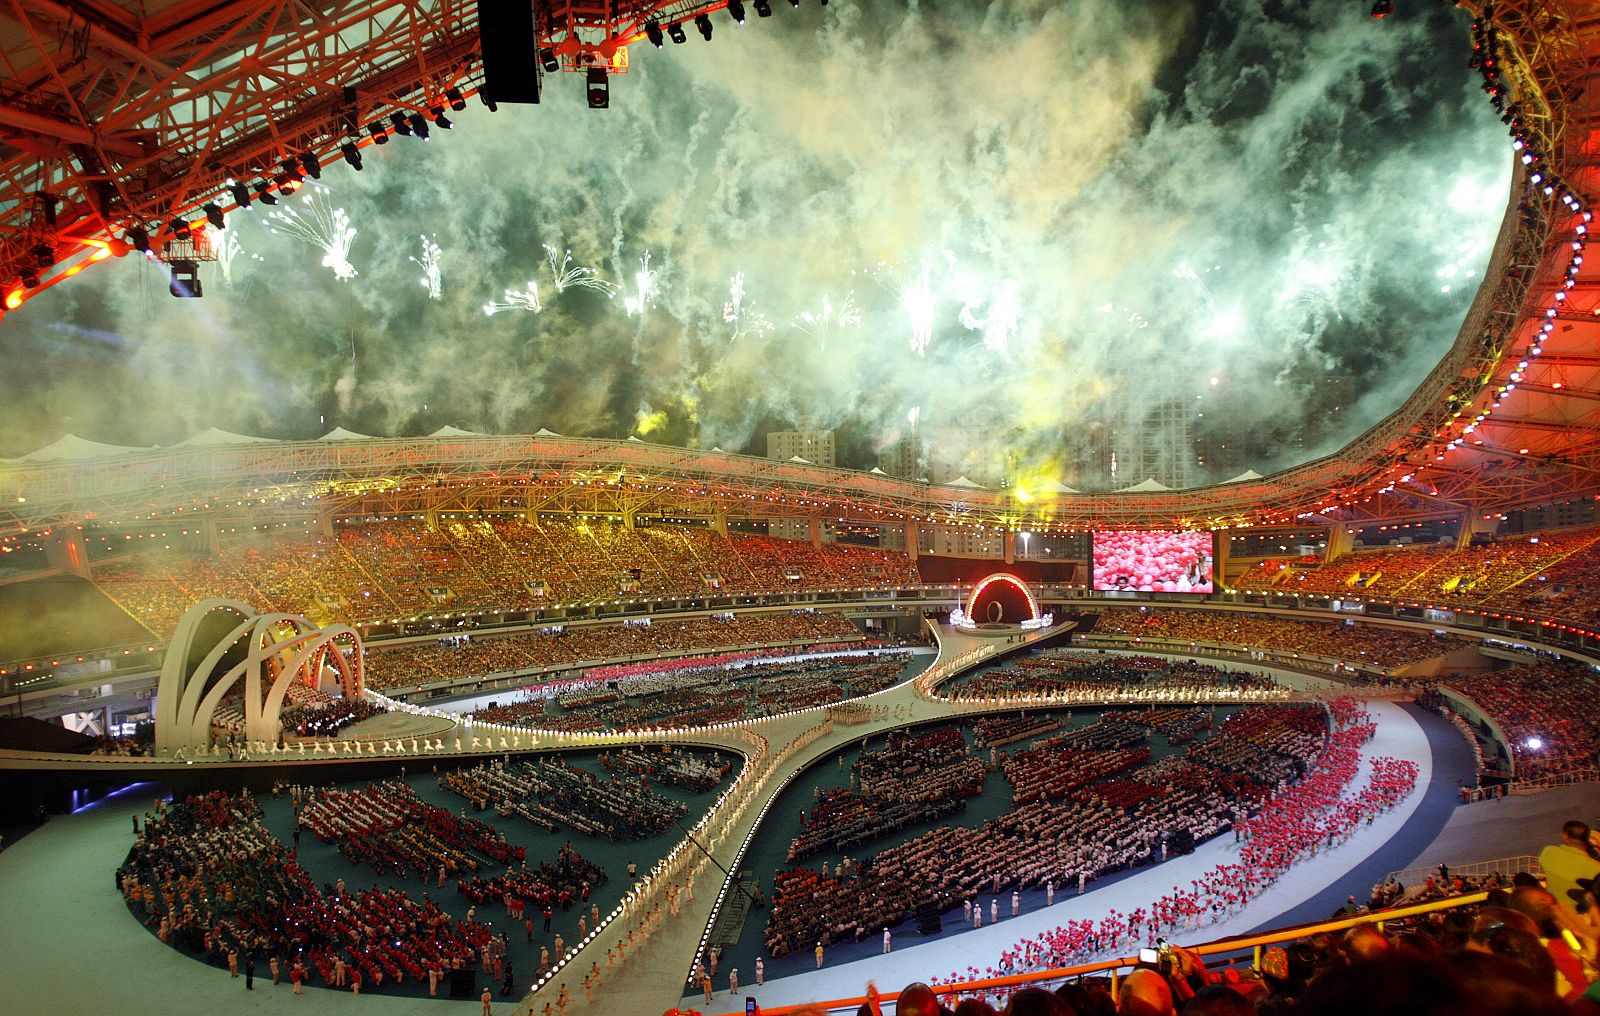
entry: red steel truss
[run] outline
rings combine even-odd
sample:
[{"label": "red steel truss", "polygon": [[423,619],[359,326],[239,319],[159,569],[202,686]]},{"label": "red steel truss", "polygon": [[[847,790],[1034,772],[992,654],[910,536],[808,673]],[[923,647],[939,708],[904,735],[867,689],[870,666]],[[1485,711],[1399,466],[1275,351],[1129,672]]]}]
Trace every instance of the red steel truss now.
[{"label": "red steel truss", "polygon": [[[319,165],[341,161],[341,144],[371,145],[366,126],[398,112],[424,115],[450,104],[449,92],[472,96],[482,78],[476,0],[16,0],[0,9],[0,287],[7,310],[96,260],[129,252],[123,240],[129,228],[144,229],[158,256],[176,219],[197,220],[203,204],[232,208],[231,180],[255,189],[283,175],[283,163],[310,152]],[[725,0],[532,0],[538,45],[568,70],[627,71],[626,46],[642,39],[648,21],[666,27],[725,6]]]}]

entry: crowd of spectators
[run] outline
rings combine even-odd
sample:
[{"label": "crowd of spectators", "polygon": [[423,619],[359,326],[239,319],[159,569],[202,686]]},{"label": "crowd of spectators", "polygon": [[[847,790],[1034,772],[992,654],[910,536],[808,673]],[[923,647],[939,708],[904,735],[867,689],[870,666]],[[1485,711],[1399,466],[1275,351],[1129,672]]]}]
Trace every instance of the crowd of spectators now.
[{"label": "crowd of spectators", "polygon": [[240,600],[260,609],[303,614],[318,622],[377,623],[441,612],[530,610],[543,605],[750,594],[796,589],[880,589],[919,584],[915,566],[906,554],[843,544],[821,545],[741,533],[722,535],[705,528],[657,524],[630,528],[620,523],[566,517],[493,518],[441,515],[434,526],[421,516],[340,524],[332,537],[308,532],[224,537],[212,555],[186,548],[149,551],[95,565],[94,579],[106,593],[159,636],[170,636],[183,612],[209,596]]},{"label": "crowd of spectators", "polygon": [[280,711],[280,725],[286,738],[335,738],[345,729],[357,723],[388,712],[388,707],[378,701],[366,698],[348,699],[341,697],[325,696],[322,700],[290,703]]},{"label": "crowd of spectators", "polygon": [[1100,614],[1094,633],[1189,642],[1213,642],[1283,653],[1303,653],[1331,659],[1347,665],[1362,665],[1391,669],[1438,657],[1469,644],[1462,640],[1406,629],[1367,624],[1348,624],[1284,619],[1231,611],[1150,608],[1146,609],[1111,609]]},{"label": "crowd of spectators", "polygon": [[640,655],[704,653],[728,647],[803,640],[811,644],[848,643],[873,646],[846,617],[802,610],[686,619],[661,618],[647,624],[627,623],[544,628],[522,633],[445,640],[369,649],[364,673],[369,688],[393,689],[447,681],[459,681],[537,669],[570,667]]},{"label": "crowd of spectators", "polygon": [[1534,534],[1520,534],[1461,548],[1448,544],[1360,550],[1328,562],[1312,559],[1268,559],[1253,564],[1236,583],[1240,589],[1276,588],[1299,592],[1424,598],[1441,606],[1464,606],[1490,610],[1527,611],[1535,616],[1584,621],[1600,620],[1600,556],[1592,552],[1600,541],[1600,526],[1586,526]]},{"label": "crowd of spectators", "polygon": [[457,921],[430,902],[417,902],[401,889],[372,889],[348,894],[330,885],[319,888],[286,847],[264,827],[259,803],[246,791],[236,795],[215,791],[167,805],[162,801],[146,820],[118,873],[118,884],[133,914],[165,941],[218,966],[253,969],[262,961],[291,981],[297,994],[301,983],[319,979],[328,986],[364,983],[368,989],[438,978],[452,970],[472,968],[492,934],[484,924]]},{"label": "crowd of spectators", "polygon": [[[976,828],[942,826],[835,870],[792,867],[777,873],[765,944],[774,955],[843,939],[860,938],[902,921],[923,904],[963,908],[963,919],[984,920],[984,895],[1087,880],[1186,851],[1235,823],[1253,856],[1275,857],[1283,842],[1274,824],[1289,825],[1290,811],[1275,808],[1274,801],[1310,799],[1313,783],[1320,803],[1326,792],[1314,772],[1291,784],[1295,772],[1310,772],[1311,763],[1336,751],[1340,766],[1356,764],[1353,747],[1371,736],[1371,723],[1360,722],[1354,706],[1341,700],[1333,711],[1340,735],[1329,745],[1321,706],[1254,705],[1235,712],[1208,738],[1156,766],[1128,771],[1150,731],[1116,714],[1042,740],[1011,754],[1002,766],[1024,803]],[[1050,780],[1061,772],[1053,760],[1099,774],[1051,799]],[[813,838],[827,835],[815,822],[802,831]],[[942,750],[960,758],[952,743]],[[1349,834],[1341,824],[1333,835]]]},{"label": "crowd of spectators", "polygon": [[1541,662],[1494,671],[1447,675],[1438,681],[1468,697],[1493,719],[1504,735],[1519,779],[1553,775],[1595,768],[1600,757],[1600,684],[1592,668],[1573,663]]}]

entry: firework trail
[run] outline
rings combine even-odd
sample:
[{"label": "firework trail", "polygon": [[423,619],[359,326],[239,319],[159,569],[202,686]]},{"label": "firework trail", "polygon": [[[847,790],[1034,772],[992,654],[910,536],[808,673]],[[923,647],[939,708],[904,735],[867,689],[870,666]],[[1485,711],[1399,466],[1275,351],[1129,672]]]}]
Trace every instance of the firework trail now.
[{"label": "firework trail", "polygon": [[598,270],[592,267],[572,266],[573,255],[570,249],[561,251],[549,244],[543,244],[544,249],[555,287],[558,293],[571,288],[587,288],[599,291],[611,298],[618,288],[600,276]]},{"label": "firework trail", "polygon": [[422,268],[423,274],[419,281],[428,290],[429,298],[433,300],[440,300],[442,296],[442,250],[432,237],[423,235],[419,237],[421,245],[420,256],[414,255],[407,259]]},{"label": "firework trail", "polygon": [[745,300],[745,276],[743,272],[737,272],[730,281],[729,299],[724,304],[723,321],[731,326],[730,341],[737,341],[748,336],[763,337],[774,331],[776,325],[756,308],[754,302]]},{"label": "firework trail", "polygon": [[625,297],[625,308],[628,316],[643,316],[646,310],[655,306],[657,289],[657,274],[650,269],[651,253],[647,250],[640,260],[640,269],[635,275],[636,295]]},{"label": "firework trail", "polygon": [[491,316],[499,312],[517,310],[538,313],[542,311],[537,282],[530,279],[525,290],[505,289],[502,302],[490,301],[483,305],[484,315]]},{"label": "firework trail", "polygon": [[268,213],[268,219],[278,224],[270,227],[273,233],[291,236],[323,251],[321,264],[334,272],[336,278],[346,282],[359,274],[349,259],[352,244],[357,232],[344,208],[331,208],[331,203],[322,198],[325,189],[314,185],[308,188],[302,200],[303,208],[290,206]]},{"label": "firework trail", "polygon": [[802,311],[794,320],[795,327],[819,340],[825,349],[829,335],[842,332],[846,328],[859,326],[861,322],[860,312],[851,290],[838,306],[834,306],[829,295],[823,294],[819,311]]},{"label": "firework trail", "polygon": [[930,268],[925,262],[919,272],[901,291],[901,304],[906,314],[911,331],[910,348],[919,356],[925,356],[933,334],[936,298],[930,279]]},{"label": "firework trail", "polygon": [[[234,263],[238,258],[247,255],[246,261],[264,262],[263,256],[253,252],[247,252],[239,240],[236,230],[217,230],[207,225],[207,238],[211,249],[215,256],[225,284],[231,288],[234,283]],[[248,285],[248,279],[241,284]]]}]

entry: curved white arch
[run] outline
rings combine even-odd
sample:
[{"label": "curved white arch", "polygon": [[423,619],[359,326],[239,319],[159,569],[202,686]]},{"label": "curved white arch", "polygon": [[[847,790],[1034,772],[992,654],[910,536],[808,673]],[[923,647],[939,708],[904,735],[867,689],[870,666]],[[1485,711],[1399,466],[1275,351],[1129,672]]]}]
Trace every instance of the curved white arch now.
[{"label": "curved white arch", "polygon": [[[359,698],[364,688],[364,663],[359,633],[345,624],[319,629],[302,616],[283,613],[258,614],[252,607],[235,601],[216,599],[203,601],[190,609],[179,622],[166,654],[158,684],[156,710],[156,742],[158,751],[169,753],[181,747],[209,747],[211,721],[220,702],[242,678],[244,682],[245,735],[251,741],[277,741],[281,710],[291,684],[297,681],[315,687],[325,668],[333,667],[345,698]],[[216,637],[204,656],[190,669],[186,663],[194,654],[202,622],[216,610],[231,613],[239,622]],[[210,681],[224,655],[242,639],[249,639],[244,658]]]}]

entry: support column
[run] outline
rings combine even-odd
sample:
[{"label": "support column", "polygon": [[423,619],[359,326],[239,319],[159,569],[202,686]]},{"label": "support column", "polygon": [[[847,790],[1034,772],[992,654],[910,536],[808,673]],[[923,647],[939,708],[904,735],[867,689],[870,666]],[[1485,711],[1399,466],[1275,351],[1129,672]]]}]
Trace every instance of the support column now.
[{"label": "support column", "polygon": [[919,556],[920,532],[918,524],[912,520],[903,524],[905,551],[911,561],[916,562]]},{"label": "support column", "polygon": [[81,533],[76,526],[61,526],[55,531],[54,538],[45,544],[46,560],[51,568],[59,568],[69,573],[86,579],[92,577],[86,549]]},{"label": "support column", "polygon": [[218,526],[214,519],[208,519],[202,525],[202,532],[204,537],[207,554],[214,557],[220,553],[220,540]]},{"label": "support column", "polygon": [[1213,568],[1213,588],[1220,591],[1232,584],[1225,581],[1228,574],[1228,565],[1231,554],[1231,535],[1226,532],[1213,532],[1214,555]]},{"label": "support column", "polygon": [[1474,536],[1493,537],[1497,532],[1501,521],[1496,518],[1485,518],[1469,509],[1463,519],[1458,535],[1456,549],[1461,550],[1469,546]]},{"label": "support column", "polygon": [[1331,562],[1352,552],[1354,544],[1354,536],[1344,524],[1335,524],[1330,527],[1327,538],[1327,546],[1324,561]]},{"label": "support column", "polygon": [[810,545],[816,549],[820,549],[823,542],[823,523],[820,517],[815,516],[808,520],[808,534]]},{"label": "support column", "polygon": [[714,514],[711,520],[710,528],[712,532],[724,537],[728,536],[728,522],[726,514]]},{"label": "support column", "polygon": [[1003,559],[1006,564],[1013,564],[1015,560],[1015,533],[1008,530],[1002,533],[1002,541]]},{"label": "support column", "polygon": [[335,533],[333,522],[332,512],[327,510],[319,511],[318,522],[318,527],[321,535],[330,539],[335,538]]}]

